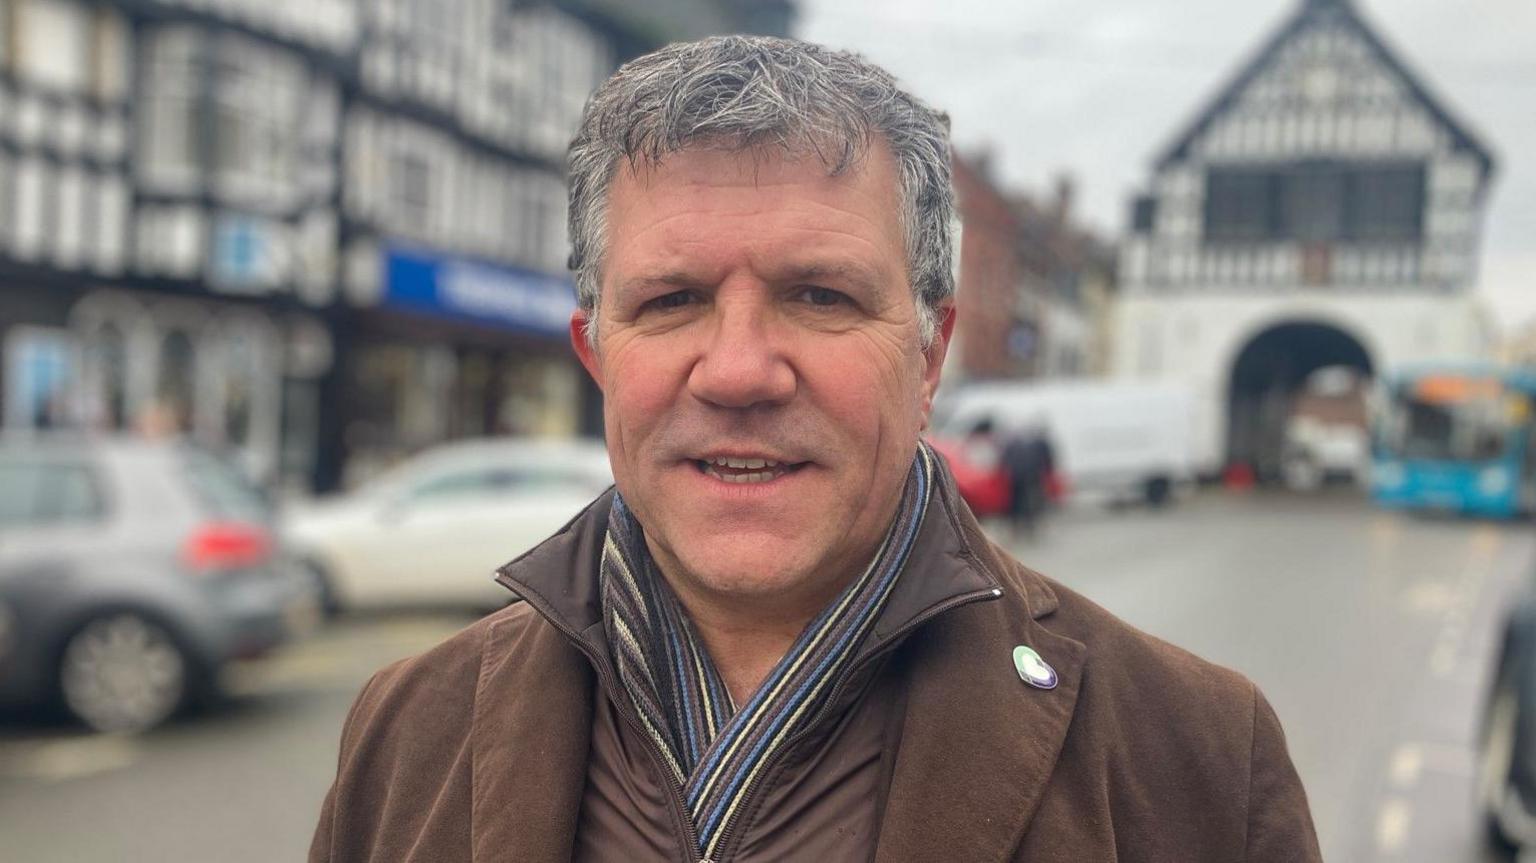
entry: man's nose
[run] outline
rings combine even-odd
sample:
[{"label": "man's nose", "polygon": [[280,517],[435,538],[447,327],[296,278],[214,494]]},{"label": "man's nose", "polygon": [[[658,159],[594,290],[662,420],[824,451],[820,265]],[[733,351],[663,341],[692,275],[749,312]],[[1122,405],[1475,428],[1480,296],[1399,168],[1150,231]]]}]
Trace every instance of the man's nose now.
[{"label": "man's nose", "polygon": [[742,408],[787,402],[796,391],[796,376],[784,348],[782,325],[769,304],[753,299],[736,298],[717,302],[713,310],[713,324],[701,353],[691,371],[688,384],[691,393],[701,400],[721,407]]}]

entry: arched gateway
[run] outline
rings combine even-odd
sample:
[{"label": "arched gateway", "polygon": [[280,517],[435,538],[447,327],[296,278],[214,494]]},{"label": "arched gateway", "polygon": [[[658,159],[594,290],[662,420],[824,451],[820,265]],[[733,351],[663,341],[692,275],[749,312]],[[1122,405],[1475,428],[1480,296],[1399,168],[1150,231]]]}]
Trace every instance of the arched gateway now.
[{"label": "arched gateway", "polygon": [[[1282,471],[1288,423],[1299,408],[1305,385],[1316,373],[1325,369],[1349,369],[1360,381],[1367,381],[1376,369],[1362,341],[1334,324],[1300,320],[1273,325],[1256,334],[1244,344],[1232,363],[1227,390],[1227,463],[1251,465],[1260,477],[1274,477]],[[1352,418],[1347,416],[1334,418],[1347,424]]]}]

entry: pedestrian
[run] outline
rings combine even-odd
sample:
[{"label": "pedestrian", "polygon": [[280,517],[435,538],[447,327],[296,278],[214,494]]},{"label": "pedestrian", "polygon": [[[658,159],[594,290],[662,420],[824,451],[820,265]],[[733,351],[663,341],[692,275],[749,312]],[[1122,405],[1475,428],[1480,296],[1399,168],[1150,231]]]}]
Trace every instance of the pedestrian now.
[{"label": "pedestrian", "polygon": [[1315,861],[1319,857],[1307,804],[1274,712],[1249,681],[1133,629],[1064,586],[1026,568],[984,537],[939,458],[920,440],[954,325],[948,122],[861,58],[790,40],[732,36],[670,46],[626,64],[591,97],[570,151],[570,221],[579,305],[570,325],[573,349],[603,392],[606,434],[616,485],[542,545],[500,569],[498,579],[523,599],[420,656],[387,666],[365,686],[343,725],[338,775],[323,805],[311,861],[446,861]]},{"label": "pedestrian", "polygon": [[1010,491],[1010,526],[1015,540],[1034,535],[1050,501],[1049,482],[1054,462],[1044,418],[1034,417],[1009,433],[1001,450],[1000,462],[1009,479]]}]

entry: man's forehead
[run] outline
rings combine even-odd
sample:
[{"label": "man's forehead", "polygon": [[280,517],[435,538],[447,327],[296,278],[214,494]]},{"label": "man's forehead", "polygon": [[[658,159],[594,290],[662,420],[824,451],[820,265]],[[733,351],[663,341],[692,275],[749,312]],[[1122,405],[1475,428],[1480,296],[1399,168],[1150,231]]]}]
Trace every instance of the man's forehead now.
[{"label": "man's forehead", "polygon": [[648,190],[659,184],[717,185],[749,183],[755,185],[771,184],[789,172],[801,179],[815,172],[832,184],[868,174],[877,181],[888,181],[893,189],[900,183],[896,159],[882,138],[874,135],[867,143],[848,153],[803,145],[767,143],[742,146],[736,142],[705,139],[656,156],[640,156],[618,160],[612,187],[614,193],[627,186],[634,190]]},{"label": "man's forehead", "polygon": [[[878,290],[883,284],[883,274],[861,260],[812,253],[776,259],[763,266],[767,277],[776,282],[804,282],[842,286],[867,290]],[[678,261],[647,268],[622,279],[617,287],[622,291],[662,286],[682,289],[708,286],[718,280],[718,275],[697,261]]]}]

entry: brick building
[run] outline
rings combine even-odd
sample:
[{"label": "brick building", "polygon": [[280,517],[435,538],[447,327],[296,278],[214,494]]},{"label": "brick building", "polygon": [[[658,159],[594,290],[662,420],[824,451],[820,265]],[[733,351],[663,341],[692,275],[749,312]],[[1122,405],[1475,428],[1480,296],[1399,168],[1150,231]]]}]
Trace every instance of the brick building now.
[{"label": "brick building", "polygon": [[951,364],[956,378],[984,379],[1079,376],[1105,373],[1109,365],[1114,269],[1113,248],[1073,221],[1073,184],[1063,177],[1047,201],[999,188],[990,175],[987,158],[955,158],[954,176],[962,228],[959,259],[958,314]]}]

